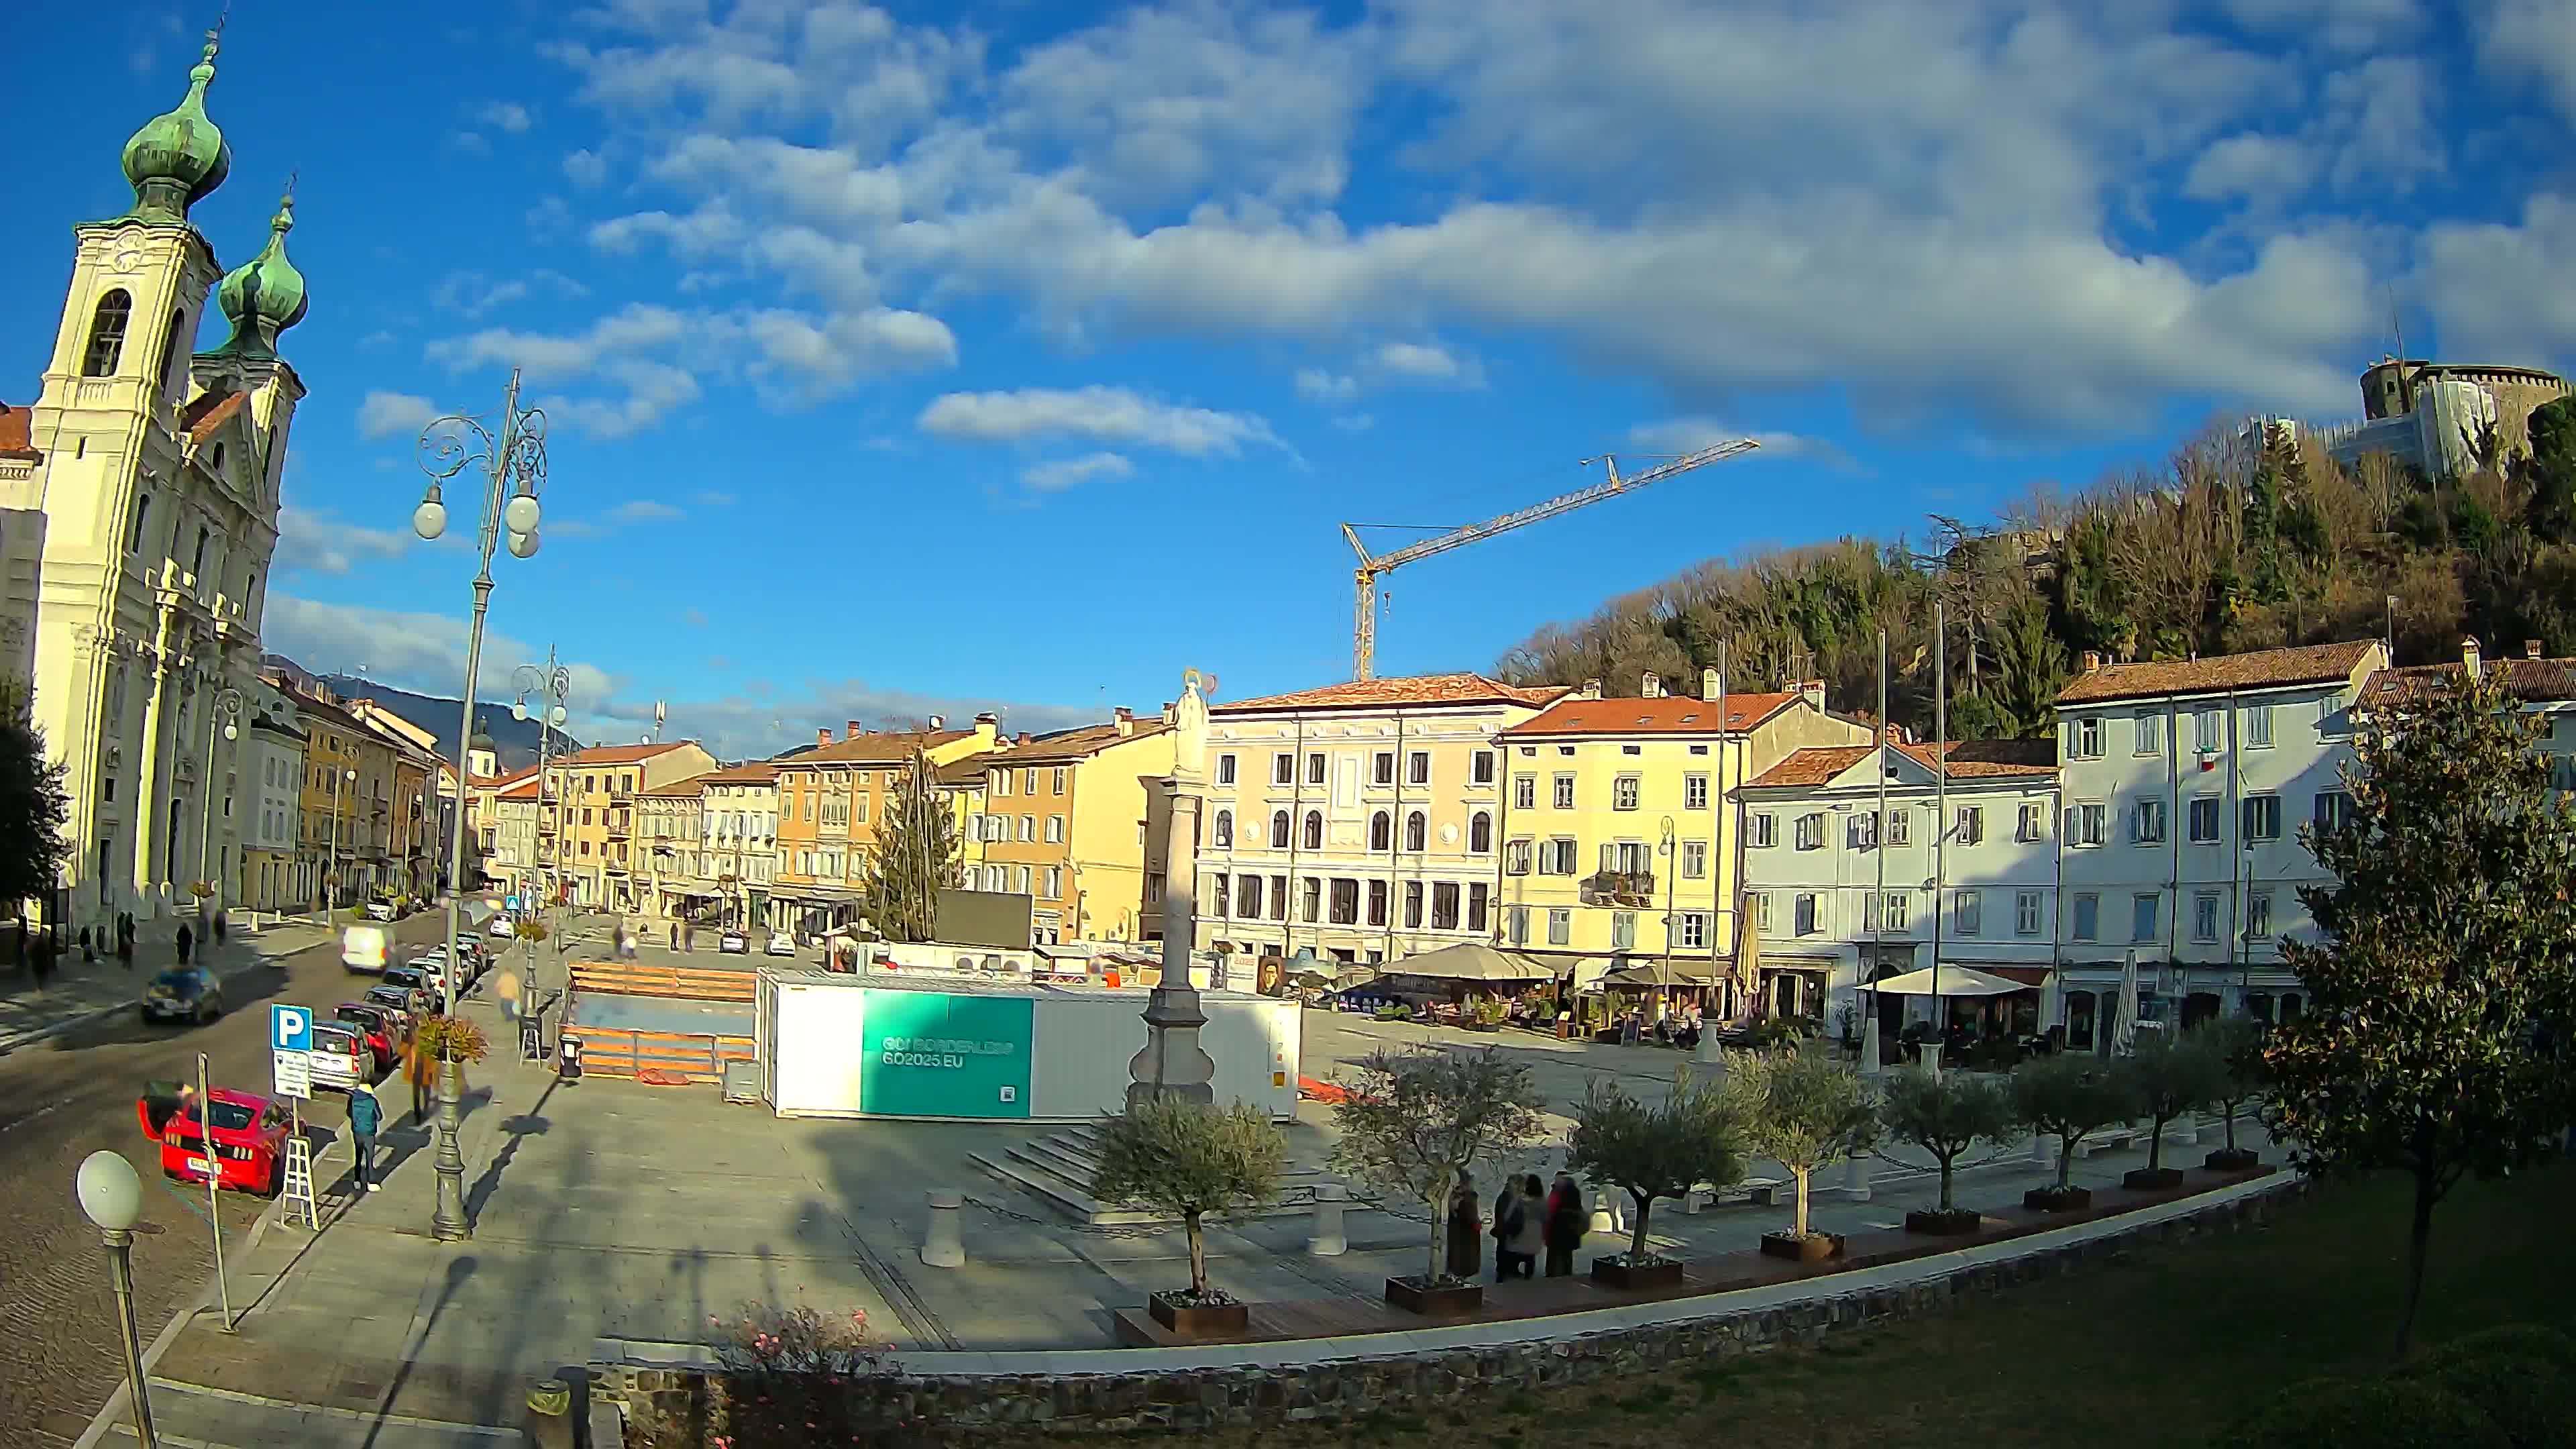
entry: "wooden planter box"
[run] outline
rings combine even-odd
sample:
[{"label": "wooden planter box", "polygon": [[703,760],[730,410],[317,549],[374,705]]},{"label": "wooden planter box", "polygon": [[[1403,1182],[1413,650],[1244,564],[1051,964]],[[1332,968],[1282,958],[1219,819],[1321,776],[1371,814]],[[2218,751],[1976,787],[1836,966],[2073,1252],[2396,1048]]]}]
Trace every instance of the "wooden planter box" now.
[{"label": "wooden planter box", "polygon": [[1471,1021],[1463,1024],[1465,1030],[1476,1032],[1499,1032],[1502,1024],[1498,1022]]},{"label": "wooden planter box", "polygon": [[2262,1165],[2260,1155],[2250,1149],[2240,1148],[2232,1149],[2222,1148],[2208,1153],[2204,1160],[2205,1170],[2220,1173],[2246,1173]]},{"label": "wooden planter box", "polygon": [[2053,1212],[2078,1211],[2091,1207],[2091,1195],[2089,1189],[2078,1187],[2059,1188],[2049,1187],[2026,1191],[2022,1204],[2027,1210]]},{"label": "wooden planter box", "polygon": [[1174,1334],[1195,1337],[1219,1337],[1243,1334],[1248,1329],[1248,1305],[1241,1302],[1191,1305],[1175,1302],[1167,1293],[1157,1292],[1149,1297],[1148,1311],[1152,1318]]},{"label": "wooden planter box", "polygon": [[2178,1187],[2183,1183],[2184,1173],[2180,1168],[2160,1167],[2132,1169],[2123,1175],[2122,1186],[2130,1191],[2162,1191]]},{"label": "wooden planter box", "polygon": [[1941,1236],[1962,1236],[1974,1234],[1980,1229],[1983,1220],[1981,1214],[1971,1209],[1954,1209],[1945,1212],[1938,1210],[1910,1211],[1905,1215],[1903,1226],[1907,1233]]},{"label": "wooden planter box", "polygon": [[1474,1311],[1482,1305],[1482,1285],[1472,1281],[1428,1287],[1419,1276],[1388,1277],[1385,1284],[1384,1300],[1393,1307],[1424,1316],[1452,1316]]},{"label": "wooden planter box", "polygon": [[1595,1283],[1614,1289],[1638,1290],[1678,1287],[1684,1280],[1684,1262],[1676,1259],[1635,1267],[1605,1254],[1591,1261],[1590,1276]]},{"label": "wooden planter box", "polygon": [[1812,1233],[1802,1238],[1786,1232],[1765,1233],[1760,1240],[1760,1251],[1766,1255],[1798,1262],[1819,1262],[1840,1257],[1844,1253],[1845,1241],[1840,1235]]}]

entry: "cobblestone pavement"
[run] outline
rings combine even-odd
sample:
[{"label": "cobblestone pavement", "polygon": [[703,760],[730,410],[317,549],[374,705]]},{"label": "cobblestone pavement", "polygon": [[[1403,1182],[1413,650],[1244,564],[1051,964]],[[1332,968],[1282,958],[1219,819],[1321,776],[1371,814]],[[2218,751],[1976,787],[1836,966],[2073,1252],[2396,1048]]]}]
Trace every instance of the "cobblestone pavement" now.
[{"label": "cobblestone pavement", "polygon": [[[124,1152],[145,1182],[144,1220],[161,1231],[138,1235],[134,1250],[138,1323],[147,1341],[206,1284],[213,1264],[212,1231],[203,1187],[183,1190],[160,1173],[157,1147],[140,1134],[133,1101],[147,1078],[193,1078],[198,1052],[208,1055],[211,1082],[262,1090],[268,1079],[265,1006],[279,999],[326,1007],[356,994],[331,940],[269,962],[236,939],[215,958],[226,975],[226,1016],[203,1028],[144,1027],[130,1011],[99,1017],[0,1057],[0,1266],[0,1438],[11,1444],[69,1444],[83,1431],[122,1373],[100,1240],[77,1208],[71,1185],[80,1160],[101,1147]],[[265,1204],[245,1194],[225,1193],[219,1210],[228,1245],[236,1245]],[[399,925],[396,938],[406,944],[436,938],[440,920],[425,913]],[[134,967],[138,982],[158,958],[146,953]],[[317,1114],[336,1121],[339,1106],[322,1101]]]}]

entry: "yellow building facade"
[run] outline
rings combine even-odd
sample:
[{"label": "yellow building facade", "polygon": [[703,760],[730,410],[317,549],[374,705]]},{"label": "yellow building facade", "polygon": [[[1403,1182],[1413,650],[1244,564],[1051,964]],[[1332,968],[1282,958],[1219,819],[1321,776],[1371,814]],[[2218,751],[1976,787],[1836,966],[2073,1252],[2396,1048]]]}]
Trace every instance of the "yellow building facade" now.
[{"label": "yellow building facade", "polygon": [[1615,971],[1637,968],[1657,980],[1691,986],[1723,976],[1739,942],[1742,862],[1732,792],[1798,748],[1867,742],[1868,727],[1824,712],[1821,685],[1791,692],[1727,693],[1711,670],[1701,680],[1702,698],[1668,693],[1657,676],[1645,676],[1641,697],[1601,698],[1596,682],[1497,735],[1507,787],[1501,792],[1498,944],[1554,966],[1580,989]]},{"label": "yellow building facade", "polygon": [[967,883],[977,889],[1030,896],[1035,944],[1079,940],[1145,941],[1160,940],[1161,822],[1169,806],[1160,785],[1174,767],[1175,735],[1165,720],[1139,721],[1122,708],[1113,721],[1051,734],[976,758],[985,773],[976,862]]}]

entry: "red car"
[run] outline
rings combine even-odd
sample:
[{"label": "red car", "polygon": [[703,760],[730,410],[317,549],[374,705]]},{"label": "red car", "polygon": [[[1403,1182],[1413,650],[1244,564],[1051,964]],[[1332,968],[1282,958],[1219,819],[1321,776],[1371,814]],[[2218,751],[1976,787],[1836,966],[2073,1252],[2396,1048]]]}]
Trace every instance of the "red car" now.
[{"label": "red car", "polygon": [[390,1069],[399,1052],[394,1015],[387,1007],[370,1003],[344,1002],[334,1009],[334,1021],[359,1034],[373,1056],[374,1070],[378,1075]]},{"label": "red car", "polygon": [[157,1082],[148,1084],[136,1107],[145,1135],[161,1143],[161,1168],[171,1178],[200,1183],[213,1176],[219,1186],[274,1196],[281,1188],[286,1143],[293,1129],[288,1107],[256,1094],[218,1088],[211,1090],[213,1154],[206,1153],[193,1094],[183,1102],[175,1083]]}]

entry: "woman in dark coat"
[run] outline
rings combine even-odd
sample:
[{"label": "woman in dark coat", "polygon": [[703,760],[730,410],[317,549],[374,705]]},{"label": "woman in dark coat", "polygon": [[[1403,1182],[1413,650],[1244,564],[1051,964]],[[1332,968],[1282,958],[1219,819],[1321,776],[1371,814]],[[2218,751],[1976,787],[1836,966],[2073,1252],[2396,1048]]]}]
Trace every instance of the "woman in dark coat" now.
[{"label": "woman in dark coat", "polygon": [[1546,1253],[1545,1275],[1551,1277],[1572,1275],[1574,1253],[1581,1245],[1590,1225],[1590,1213],[1581,1188],[1569,1174],[1559,1173],[1546,1201],[1544,1237]]},{"label": "woman in dark coat", "polygon": [[1471,1175],[1462,1173],[1450,1200],[1447,1227],[1447,1252],[1446,1271],[1451,1277],[1473,1280],[1481,1271],[1483,1226],[1477,1192]]}]

